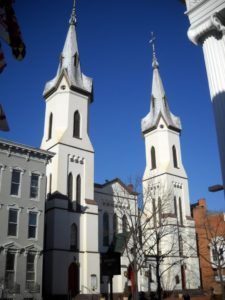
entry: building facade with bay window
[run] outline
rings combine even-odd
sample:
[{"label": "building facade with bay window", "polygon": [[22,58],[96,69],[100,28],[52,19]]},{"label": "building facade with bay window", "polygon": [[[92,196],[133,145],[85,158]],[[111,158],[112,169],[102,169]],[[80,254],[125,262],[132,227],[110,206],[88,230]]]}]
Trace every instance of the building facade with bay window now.
[{"label": "building facade with bay window", "polygon": [[41,299],[42,285],[43,238],[44,234],[44,212],[46,183],[46,177],[45,175],[46,165],[53,155],[52,153],[12,142],[0,140],[0,267],[0,298],[15,299]]}]

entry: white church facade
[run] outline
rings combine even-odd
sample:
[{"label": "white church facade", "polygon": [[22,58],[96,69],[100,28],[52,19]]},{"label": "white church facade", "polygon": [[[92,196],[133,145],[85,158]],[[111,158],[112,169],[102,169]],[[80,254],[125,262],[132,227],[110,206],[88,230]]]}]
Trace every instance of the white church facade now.
[{"label": "white church facade", "polygon": [[[93,101],[93,88],[92,79],[84,75],[81,70],[80,59],[76,34],[76,18],[74,5],[69,23],[69,27],[56,75],[53,79],[47,82],[43,93],[46,105],[45,112],[44,131],[41,146],[43,153],[49,153],[49,160],[46,166],[46,175],[47,181],[45,203],[45,224],[43,262],[43,288],[42,293],[44,299],[67,299],[96,297],[103,293],[108,294],[110,290],[109,277],[102,274],[101,261],[102,254],[112,251],[117,251],[121,253],[120,266],[120,274],[113,276],[113,292],[119,296],[123,293],[125,286],[130,285],[129,270],[131,264],[123,244],[114,242],[129,232],[129,212],[136,220],[139,215],[138,199],[139,195],[133,189],[131,185],[126,185],[118,178],[99,184],[94,184],[94,148],[89,136],[89,109]],[[145,143],[146,165],[142,181],[143,189],[143,202],[149,202],[146,206],[145,218],[149,219],[149,230],[157,233],[159,228],[173,228],[170,234],[160,240],[156,254],[152,244],[153,240],[149,240],[144,246],[148,255],[145,266],[138,273],[138,291],[148,292],[157,290],[157,272],[160,272],[162,288],[167,290],[198,289],[200,285],[198,258],[196,254],[195,224],[190,214],[190,207],[187,175],[182,164],[180,142],[181,125],[179,118],[175,117],[170,111],[159,72],[159,67],[154,51],[153,60],[153,79],[151,105],[149,114],[142,120],[142,131]],[[158,257],[162,257],[172,245],[172,251],[168,252],[158,270],[155,263]],[[146,190],[151,189],[151,197],[147,198]],[[168,272],[164,272],[168,265],[172,266]],[[24,299],[20,294],[14,299]],[[152,275],[148,272],[152,266]]]}]

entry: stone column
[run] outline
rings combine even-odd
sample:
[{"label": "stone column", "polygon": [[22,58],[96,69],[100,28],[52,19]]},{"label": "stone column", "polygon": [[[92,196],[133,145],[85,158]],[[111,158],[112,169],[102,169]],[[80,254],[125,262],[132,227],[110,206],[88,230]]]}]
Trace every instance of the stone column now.
[{"label": "stone column", "polygon": [[206,68],[208,80],[211,99],[213,106],[216,127],[219,150],[220,156],[221,168],[223,180],[223,184],[225,188],[225,27],[221,18],[220,14],[214,12],[205,21],[198,24],[198,26],[192,26],[189,28],[188,35],[189,39],[195,44],[199,44],[202,45]]}]

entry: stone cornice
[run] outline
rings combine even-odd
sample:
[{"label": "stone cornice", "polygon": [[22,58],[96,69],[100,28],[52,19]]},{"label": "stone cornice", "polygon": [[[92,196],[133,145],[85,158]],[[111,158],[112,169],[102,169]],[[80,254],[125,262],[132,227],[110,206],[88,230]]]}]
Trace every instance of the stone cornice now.
[{"label": "stone cornice", "polygon": [[34,157],[42,160],[46,162],[51,159],[54,155],[54,153],[36,148],[13,142],[1,139],[0,140],[0,151],[4,150],[7,154],[9,156],[16,153],[22,156],[28,160],[32,157]]},{"label": "stone cornice", "polygon": [[196,8],[204,2],[204,0],[186,0],[186,4],[187,6],[188,12],[192,12],[190,11]]}]

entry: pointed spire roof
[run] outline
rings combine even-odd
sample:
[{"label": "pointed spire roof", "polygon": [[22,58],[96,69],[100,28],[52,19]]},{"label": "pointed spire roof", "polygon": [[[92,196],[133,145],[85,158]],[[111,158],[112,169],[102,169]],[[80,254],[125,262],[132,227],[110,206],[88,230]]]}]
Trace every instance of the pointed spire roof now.
[{"label": "pointed spire roof", "polygon": [[180,119],[174,115],[172,113],[169,108],[164,88],[159,71],[159,64],[156,57],[155,47],[154,42],[155,38],[153,36],[151,40],[153,51],[153,57],[152,66],[153,70],[152,89],[151,102],[150,107],[150,111],[146,117],[142,119],[141,125],[142,127],[142,132],[153,130],[157,127],[160,116],[162,116],[168,127],[177,131],[181,131],[181,126]]},{"label": "pointed spire roof", "polygon": [[82,91],[86,93],[92,94],[92,79],[84,75],[81,71],[80,63],[78,46],[76,34],[76,11],[75,0],[74,1],[72,12],[69,22],[69,28],[62,52],[60,58],[60,60],[56,76],[51,80],[46,83],[45,88],[43,93],[45,97],[46,96],[57,89],[59,82],[64,74],[71,89],[77,89]]}]

